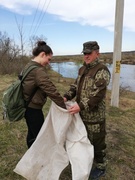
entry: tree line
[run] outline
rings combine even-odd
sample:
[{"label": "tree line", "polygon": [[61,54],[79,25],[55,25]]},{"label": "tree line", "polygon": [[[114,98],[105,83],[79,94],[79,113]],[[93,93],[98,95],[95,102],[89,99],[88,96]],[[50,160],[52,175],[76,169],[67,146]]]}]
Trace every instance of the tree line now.
[{"label": "tree line", "polygon": [[[20,37],[19,46],[15,41],[15,40],[10,38],[8,34],[5,32],[1,32],[0,30],[0,74],[2,75],[7,74],[11,74],[15,73],[16,74],[20,73],[23,68],[28,61],[32,58],[31,53],[35,45],[35,44],[38,40],[42,40],[47,41],[47,38],[42,35],[38,36],[33,35],[29,37],[28,43],[24,42],[25,37],[24,39],[22,28],[18,25],[18,28]],[[77,55],[73,55],[64,56],[56,56],[52,58],[52,62],[69,61],[74,61],[78,62],[82,61],[83,58],[81,54]],[[127,52],[122,52],[122,56],[121,63],[126,64],[131,64],[135,65],[135,51],[131,51]],[[113,60],[113,53],[111,52],[109,53],[101,53],[100,58],[103,62],[111,64]]]},{"label": "tree line", "polygon": [[31,54],[32,50],[35,45],[35,44],[38,40],[42,40],[46,41],[47,40],[43,35],[39,36],[35,36],[35,35],[29,37],[28,43],[24,43],[24,40],[23,33],[20,28],[19,30],[20,40],[20,45],[17,44],[14,39],[10,38],[7,32],[1,32],[0,30],[0,74],[2,75],[7,74],[20,73],[22,69],[25,65],[31,58]]}]

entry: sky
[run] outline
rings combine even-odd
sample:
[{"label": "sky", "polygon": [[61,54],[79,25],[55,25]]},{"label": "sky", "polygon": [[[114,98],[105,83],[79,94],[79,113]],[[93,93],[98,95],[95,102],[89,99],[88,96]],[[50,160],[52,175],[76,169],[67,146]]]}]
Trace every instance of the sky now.
[{"label": "sky", "polygon": [[[116,0],[55,0],[4,0],[0,0],[0,31],[8,34],[11,39],[14,39],[17,44],[20,44],[19,27],[22,29],[23,35],[23,39],[26,45],[31,36],[43,36],[47,40],[47,44],[51,47],[55,55],[68,55],[81,54],[84,42],[91,41],[97,41],[100,46],[100,52],[113,52],[114,46],[115,15]],[[134,20],[135,14],[135,0],[124,0],[124,15],[123,19],[122,42],[122,51],[135,51],[135,24]]]}]

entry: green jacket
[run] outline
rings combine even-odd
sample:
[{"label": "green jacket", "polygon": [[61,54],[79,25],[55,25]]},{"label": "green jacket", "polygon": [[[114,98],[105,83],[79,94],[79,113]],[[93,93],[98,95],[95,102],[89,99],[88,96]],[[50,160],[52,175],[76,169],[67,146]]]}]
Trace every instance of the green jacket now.
[{"label": "green jacket", "polygon": [[23,87],[24,100],[27,102],[30,98],[34,91],[37,89],[37,90],[28,106],[29,107],[37,109],[42,109],[43,106],[46,102],[48,97],[53,101],[59,106],[66,109],[66,107],[62,96],[60,95],[55,86],[51,81],[48,76],[46,70],[43,66],[36,62],[32,61],[29,63],[28,63],[24,69],[24,72],[26,68],[31,65],[35,65],[38,67],[34,69],[27,75],[27,76],[22,83]]},{"label": "green jacket", "polygon": [[84,64],[79,70],[78,76],[75,82],[75,83],[70,86],[70,90],[66,93],[63,95],[68,99],[66,100],[70,100],[76,97],[76,101],[81,109],[80,114],[82,118],[82,120],[88,122],[92,124],[102,121],[104,121],[105,117],[105,98],[107,87],[110,81],[110,73],[108,69],[105,65],[101,64],[97,58],[96,60],[89,64]]}]

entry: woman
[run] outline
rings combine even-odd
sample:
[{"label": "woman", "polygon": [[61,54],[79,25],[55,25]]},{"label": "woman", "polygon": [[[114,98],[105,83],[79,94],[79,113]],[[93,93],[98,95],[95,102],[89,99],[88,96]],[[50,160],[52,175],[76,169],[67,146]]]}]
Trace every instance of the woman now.
[{"label": "woman", "polygon": [[53,101],[59,106],[66,109],[66,107],[64,101],[62,97],[58,92],[55,86],[50,80],[44,67],[45,66],[50,63],[53,54],[52,49],[43,41],[39,41],[38,43],[37,41],[37,46],[33,49],[33,53],[34,59],[29,63],[28,63],[24,69],[24,72],[29,66],[36,65],[37,67],[38,68],[34,68],[27,76],[22,83],[23,87],[24,98],[26,102],[28,102],[34,92],[35,92],[26,109],[25,117],[27,126],[28,128],[27,141],[27,145],[29,149],[30,147],[35,140],[41,128],[44,121],[44,117],[42,109],[44,104],[46,103],[48,97]]}]

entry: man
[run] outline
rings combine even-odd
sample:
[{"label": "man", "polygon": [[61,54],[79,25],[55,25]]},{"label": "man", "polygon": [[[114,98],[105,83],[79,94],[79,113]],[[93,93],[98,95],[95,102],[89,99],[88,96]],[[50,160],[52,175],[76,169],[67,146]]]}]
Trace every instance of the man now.
[{"label": "man", "polygon": [[93,168],[90,174],[90,179],[96,179],[104,175],[105,175],[106,161],[105,159],[106,155],[105,151],[106,147],[105,138],[106,134],[105,119],[105,99],[107,87],[110,81],[110,73],[108,69],[105,65],[101,64],[98,57],[99,57],[99,46],[97,42],[95,41],[84,42],[83,46],[84,62],[83,66],[79,69],[78,76],[75,82],[75,83],[70,86],[70,90],[66,93],[64,95],[64,101],[71,100],[75,97],[76,97],[76,101],[77,103],[70,108],[69,111],[72,114],[79,112],[82,119],[86,128],[90,142],[93,144],[94,148],[94,152],[95,168],[93,165]]}]

